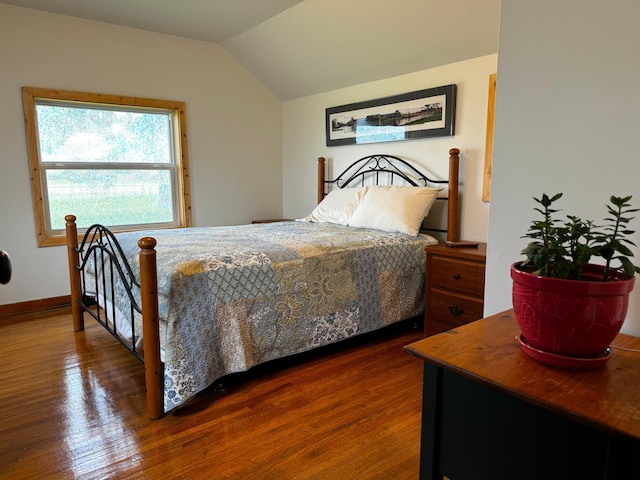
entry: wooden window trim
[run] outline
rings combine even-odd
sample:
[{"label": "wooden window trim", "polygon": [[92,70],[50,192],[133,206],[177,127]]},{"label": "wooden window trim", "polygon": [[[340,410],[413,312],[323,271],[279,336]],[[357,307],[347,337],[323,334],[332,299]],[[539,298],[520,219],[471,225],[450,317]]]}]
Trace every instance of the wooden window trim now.
[{"label": "wooden window trim", "polygon": [[186,119],[186,104],[183,102],[135,97],[80,92],[32,87],[23,87],[22,92],[32,195],[38,247],[66,244],[65,233],[54,235],[47,233],[45,215],[36,126],[35,111],[36,99],[46,99],[81,102],[93,104],[158,108],[174,111],[174,129],[179,129],[175,134],[176,143],[174,152],[177,166],[177,180],[179,212],[179,228],[190,227],[192,223],[188,161],[188,149]]}]

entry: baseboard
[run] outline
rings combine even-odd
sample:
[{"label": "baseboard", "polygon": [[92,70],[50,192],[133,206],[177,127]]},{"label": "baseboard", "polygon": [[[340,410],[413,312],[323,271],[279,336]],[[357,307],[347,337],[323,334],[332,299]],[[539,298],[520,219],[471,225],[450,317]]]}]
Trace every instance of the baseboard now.
[{"label": "baseboard", "polygon": [[55,308],[71,305],[71,295],[64,295],[66,296],[55,297],[4,305],[0,305],[0,319],[2,318],[16,315],[32,313]]}]

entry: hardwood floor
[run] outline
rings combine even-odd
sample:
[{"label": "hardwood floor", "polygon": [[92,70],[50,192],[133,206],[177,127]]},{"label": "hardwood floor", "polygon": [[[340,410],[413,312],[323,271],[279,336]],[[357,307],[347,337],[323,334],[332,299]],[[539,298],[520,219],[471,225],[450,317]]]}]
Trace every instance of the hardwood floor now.
[{"label": "hardwood floor", "polygon": [[257,367],[249,373],[229,378],[223,391],[208,389],[183,408],[156,421],[147,420],[145,410],[143,366],[100,327],[88,319],[85,332],[74,333],[69,309],[6,318],[0,321],[3,355],[0,364],[0,478],[23,479],[47,478],[64,479],[133,478],[156,479],[376,479],[418,479],[421,411],[422,362],[402,351],[403,346],[423,338],[421,331],[405,325],[329,348]]}]

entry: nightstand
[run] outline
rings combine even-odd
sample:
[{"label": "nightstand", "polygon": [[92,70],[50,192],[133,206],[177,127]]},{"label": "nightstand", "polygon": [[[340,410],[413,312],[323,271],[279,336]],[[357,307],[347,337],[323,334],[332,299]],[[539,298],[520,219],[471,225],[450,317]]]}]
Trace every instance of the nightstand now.
[{"label": "nightstand", "polygon": [[468,323],[483,318],[485,269],[486,259],[486,243],[481,243],[476,247],[449,247],[445,245],[438,245],[426,247],[426,273],[425,296],[424,329],[425,336],[430,336]]},{"label": "nightstand", "polygon": [[251,222],[252,224],[271,223],[280,222],[291,221],[291,219],[287,219],[281,218],[283,219],[270,219],[256,220],[252,220]]}]

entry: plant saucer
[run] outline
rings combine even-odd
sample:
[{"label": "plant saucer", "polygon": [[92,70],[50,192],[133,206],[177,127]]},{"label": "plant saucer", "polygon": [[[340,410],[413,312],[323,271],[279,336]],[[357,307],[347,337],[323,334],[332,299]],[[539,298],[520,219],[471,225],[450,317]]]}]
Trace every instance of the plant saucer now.
[{"label": "plant saucer", "polygon": [[611,349],[607,348],[603,353],[595,357],[588,358],[564,356],[540,350],[529,345],[521,332],[517,338],[524,352],[531,358],[541,363],[560,368],[568,369],[587,370],[599,368],[605,364],[612,355]]}]

